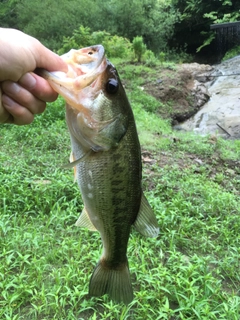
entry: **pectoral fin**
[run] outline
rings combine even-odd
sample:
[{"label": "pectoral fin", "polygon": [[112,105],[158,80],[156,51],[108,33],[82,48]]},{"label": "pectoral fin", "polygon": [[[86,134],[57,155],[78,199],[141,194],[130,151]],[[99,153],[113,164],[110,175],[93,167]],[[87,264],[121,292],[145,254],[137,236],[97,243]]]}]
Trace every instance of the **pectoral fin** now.
[{"label": "pectoral fin", "polygon": [[93,224],[92,223],[87,212],[86,208],[84,207],[80,216],[76,222],[75,225],[79,227],[83,227],[87,228],[91,231],[97,231],[97,230]]},{"label": "pectoral fin", "polygon": [[[77,180],[77,173],[76,166],[73,167],[74,173],[74,182],[78,181]],[[70,153],[70,158],[69,159],[70,163],[74,162],[75,160],[75,158],[73,152]]]},{"label": "pectoral fin", "polygon": [[82,157],[76,160],[75,159],[73,154],[71,152],[70,159],[71,162],[67,164],[63,165],[62,164],[62,168],[66,168],[66,169],[75,167],[76,165],[86,159],[88,155],[92,152],[91,148],[89,151],[85,153]]},{"label": "pectoral fin", "polygon": [[149,237],[156,237],[159,233],[159,227],[155,216],[144,194],[142,194],[142,196],[140,208],[138,215],[134,223],[135,228],[143,235]]}]

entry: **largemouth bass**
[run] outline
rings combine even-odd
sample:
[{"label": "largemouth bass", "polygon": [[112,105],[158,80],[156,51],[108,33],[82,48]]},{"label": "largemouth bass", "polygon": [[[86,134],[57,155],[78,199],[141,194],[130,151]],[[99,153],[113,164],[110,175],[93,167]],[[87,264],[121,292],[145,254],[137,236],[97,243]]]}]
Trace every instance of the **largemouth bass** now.
[{"label": "largemouth bass", "polygon": [[66,101],[66,120],[69,129],[72,149],[70,166],[74,167],[75,177],[79,186],[84,204],[84,208],[75,225],[99,231],[103,245],[103,253],[91,277],[89,287],[89,294],[93,296],[101,296],[108,293],[110,298],[118,302],[130,303],[133,298],[133,293],[127,259],[127,247],[132,224],[143,236],[156,237],[159,232],[158,224],[151,208],[143,193],[141,184],[142,176],[141,151],[132,109],[130,105],[116,69],[105,57],[104,48],[99,45],[78,50],[72,50],[61,57],[68,63],[68,73],[42,71],[41,74],[59,94],[63,96]]}]

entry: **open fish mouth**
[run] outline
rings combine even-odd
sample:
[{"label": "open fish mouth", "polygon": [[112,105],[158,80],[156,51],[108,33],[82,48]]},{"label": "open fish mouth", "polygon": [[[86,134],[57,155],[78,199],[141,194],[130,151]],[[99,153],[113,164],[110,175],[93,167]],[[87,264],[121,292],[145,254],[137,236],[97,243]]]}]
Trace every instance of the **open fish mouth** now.
[{"label": "open fish mouth", "polygon": [[74,78],[75,80],[75,85],[77,89],[82,89],[93,84],[96,79],[98,75],[105,71],[106,67],[106,62],[104,46],[100,45],[96,45],[94,46],[76,50],[73,49],[60,57],[68,64],[69,69],[67,73],[67,77]]},{"label": "open fish mouth", "polygon": [[80,73],[79,74],[79,75],[90,72],[91,71],[95,72],[101,64],[103,61],[105,57],[105,51],[103,46],[101,45],[96,45],[90,47],[79,49],[78,50],[72,49],[67,53],[63,54],[61,57],[65,62],[71,65],[72,65],[73,63]]},{"label": "open fish mouth", "polygon": [[[61,72],[60,71],[52,72],[42,69],[38,71],[39,75],[48,80],[52,87],[65,98],[66,102],[69,103],[78,110],[82,110],[82,108],[87,107],[87,101],[90,99],[94,99],[101,89],[101,83],[100,76],[103,74],[107,67],[107,60],[105,56],[105,51],[102,45],[93,46],[77,50],[73,49],[60,57],[68,64],[68,69],[67,73]],[[79,100],[86,101],[86,105],[79,106]]]}]

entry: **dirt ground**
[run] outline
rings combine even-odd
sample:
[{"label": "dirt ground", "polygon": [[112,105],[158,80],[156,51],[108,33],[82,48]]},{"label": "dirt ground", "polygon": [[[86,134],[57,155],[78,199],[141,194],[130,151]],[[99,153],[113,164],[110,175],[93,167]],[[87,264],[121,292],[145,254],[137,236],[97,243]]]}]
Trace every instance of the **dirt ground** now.
[{"label": "dirt ground", "polygon": [[208,101],[209,97],[210,97],[206,86],[211,79],[211,74],[214,70],[213,66],[195,63],[191,63],[189,64],[182,64],[175,67],[159,67],[157,71],[157,79],[150,82],[146,82],[143,86],[144,90],[156,98],[166,106],[164,107],[159,107],[158,113],[164,118],[171,118],[173,126],[174,125],[187,119],[196,113],[203,104]]},{"label": "dirt ground", "polygon": [[[160,116],[167,119],[171,118],[174,125],[186,120],[197,112],[210,97],[207,89],[209,84],[213,81],[212,75],[214,71],[214,67],[207,65],[195,63],[178,65],[176,68],[159,68],[157,75],[157,79],[147,82],[143,86],[144,90],[168,107],[159,107],[158,112]],[[173,150],[169,152],[151,152],[147,150],[142,150],[142,160],[148,176],[148,184],[149,188],[154,188],[153,177],[155,174],[152,170],[152,165],[157,163],[161,167],[176,165],[181,169],[185,169],[194,166],[196,169],[196,173],[200,173],[205,169],[208,173],[209,178],[213,179],[218,174],[224,172],[225,177],[222,183],[226,188],[239,195],[240,191],[231,184],[233,178],[239,179],[239,169],[240,161],[227,160],[223,160],[217,150],[217,137],[211,134],[206,142],[216,147],[216,150],[210,158],[205,156],[200,156],[193,153],[189,153],[185,152],[184,158],[173,157]],[[177,150],[177,145],[182,142],[173,140],[173,149],[175,144]]]}]

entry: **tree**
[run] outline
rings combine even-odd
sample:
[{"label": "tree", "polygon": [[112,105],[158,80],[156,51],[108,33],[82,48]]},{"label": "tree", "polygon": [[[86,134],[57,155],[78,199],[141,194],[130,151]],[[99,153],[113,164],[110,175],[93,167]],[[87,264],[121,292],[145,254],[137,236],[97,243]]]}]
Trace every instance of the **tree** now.
[{"label": "tree", "polygon": [[143,37],[144,41],[148,48],[156,52],[165,51],[169,41],[173,34],[175,24],[178,20],[178,15],[171,3],[171,0],[120,0],[67,0],[57,0],[59,1],[45,0],[40,1],[32,0],[1,0],[0,15],[2,26],[15,27],[37,38],[51,49],[58,50],[62,45],[63,36],[68,37],[72,35],[73,31],[80,25],[88,27],[93,31],[105,31],[113,35],[117,35],[131,40],[138,35]]},{"label": "tree", "polygon": [[80,23],[86,26],[88,25],[91,18],[95,16],[96,7],[91,3],[94,1],[76,0],[60,0],[56,1],[48,0],[37,1],[33,0],[22,0],[18,1],[16,10],[18,14],[18,27],[25,32],[37,38],[47,46],[52,49],[56,50],[63,45],[62,44],[63,36],[70,36]]},{"label": "tree", "polygon": [[159,52],[165,50],[169,39],[172,37],[174,29],[174,25],[178,20],[178,14],[175,12],[170,0],[169,1],[143,0],[134,0],[130,1],[124,0],[120,1],[116,0],[111,0],[107,1],[101,0],[100,11],[100,15],[102,16],[104,23],[104,28],[112,34],[117,34],[128,38],[132,41],[135,36],[142,36],[148,48],[155,52]]},{"label": "tree", "polygon": [[187,48],[190,53],[195,53],[199,47],[205,48],[204,44],[209,45],[214,38],[213,34],[210,30],[210,25],[216,23],[237,21],[240,17],[240,2],[236,0],[216,0],[212,1],[206,0],[172,0],[173,6],[180,14],[180,23],[175,24],[175,29],[174,36],[171,43],[172,47],[184,47],[187,43]]}]

